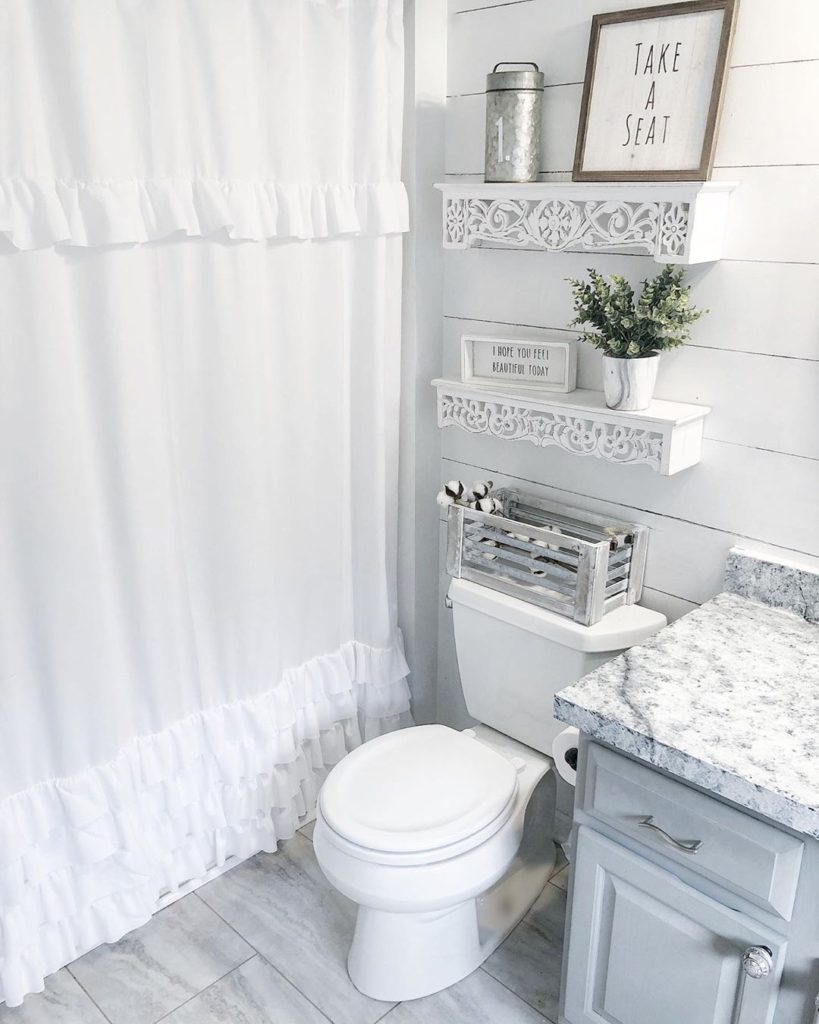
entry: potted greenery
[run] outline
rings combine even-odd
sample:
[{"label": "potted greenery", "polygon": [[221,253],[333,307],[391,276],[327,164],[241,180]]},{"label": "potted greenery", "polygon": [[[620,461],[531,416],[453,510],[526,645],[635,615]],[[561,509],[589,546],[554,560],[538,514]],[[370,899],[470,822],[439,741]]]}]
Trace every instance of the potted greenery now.
[{"label": "potted greenery", "polygon": [[604,394],[608,408],[635,411],[645,409],[651,403],[661,351],[679,346],[688,339],[690,326],[706,312],[690,304],[690,286],[683,285],[684,268],[666,265],[656,277],[642,282],[643,292],[635,304],[633,287],[622,276],[612,275],[609,281],[597,271],[589,269],[589,281],[569,280],[573,290],[575,317],[570,326],[588,325],[591,329],[582,331],[581,338],[603,352]]}]

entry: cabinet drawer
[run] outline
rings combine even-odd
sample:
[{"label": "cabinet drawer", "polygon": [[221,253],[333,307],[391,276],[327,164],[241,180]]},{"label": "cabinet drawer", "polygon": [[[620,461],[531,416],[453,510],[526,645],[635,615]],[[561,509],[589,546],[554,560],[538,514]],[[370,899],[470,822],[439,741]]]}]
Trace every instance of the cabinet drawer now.
[{"label": "cabinet drawer", "polygon": [[789,921],[791,917],[804,844],[797,838],[671,778],[602,747],[589,744],[582,807],[588,815],[616,829],[653,850]]}]

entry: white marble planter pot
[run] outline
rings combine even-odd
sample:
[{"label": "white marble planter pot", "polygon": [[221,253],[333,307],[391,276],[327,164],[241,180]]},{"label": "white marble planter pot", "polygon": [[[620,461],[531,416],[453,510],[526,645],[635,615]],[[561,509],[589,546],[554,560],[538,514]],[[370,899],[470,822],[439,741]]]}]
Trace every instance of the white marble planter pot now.
[{"label": "white marble planter pot", "polygon": [[652,400],[660,358],[659,354],[649,357],[629,359],[603,356],[604,391],[606,404],[609,408],[627,411],[638,411],[646,409]]}]

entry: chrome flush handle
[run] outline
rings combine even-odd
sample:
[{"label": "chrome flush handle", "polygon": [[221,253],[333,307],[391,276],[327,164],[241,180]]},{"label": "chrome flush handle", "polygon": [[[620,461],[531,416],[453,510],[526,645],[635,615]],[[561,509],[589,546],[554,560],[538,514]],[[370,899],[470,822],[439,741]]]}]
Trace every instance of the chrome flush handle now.
[{"label": "chrome flush handle", "polygon": [[653,816],[647,816],[638,822],[639,827],[649,830],[660,836],[663,840],[676,849],[687,854],[696,854],[703,845],[701,840],[680,840],[673,837],[660,827],[654,823]]}]

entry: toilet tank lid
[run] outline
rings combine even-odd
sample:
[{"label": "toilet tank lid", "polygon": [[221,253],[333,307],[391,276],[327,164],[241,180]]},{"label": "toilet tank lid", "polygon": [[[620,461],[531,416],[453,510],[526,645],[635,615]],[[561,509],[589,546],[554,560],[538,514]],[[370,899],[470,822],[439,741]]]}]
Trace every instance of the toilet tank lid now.
[{"label": "toilet tank lid", "polygon": [[591,653],[625,649],[648,638],[666,625],[667,620],[661,613],[636,605],[624,605],[608,613],[598,622],[590,626],[585,626],[540,607],[463,579],[451,579],[448,593],[453,605],[465,607],[508,623],[574,650]]}]

